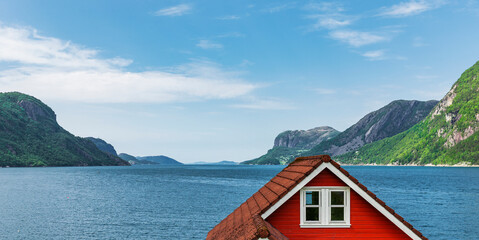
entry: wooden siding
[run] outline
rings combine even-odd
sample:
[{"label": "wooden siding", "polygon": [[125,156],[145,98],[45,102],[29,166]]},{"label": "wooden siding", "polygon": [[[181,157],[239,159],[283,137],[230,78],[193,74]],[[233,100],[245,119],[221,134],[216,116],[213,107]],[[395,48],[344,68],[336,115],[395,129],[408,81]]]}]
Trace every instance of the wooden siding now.
[{"label": "wooden siding", "polygon": [[[338,240],[345,239],[385,239],[389,240],[404,239],[412,239],[391,222],[359,195],[351,189],[350,196],[351,224],[351,228],[300,228],[300,196],[298,192],[267,218],[266,221],[268,222],[291,240],[314,239],[334,239]],[[305,186],[345,186],[347,185],[343,182],[327,169],[325,169]]]}]

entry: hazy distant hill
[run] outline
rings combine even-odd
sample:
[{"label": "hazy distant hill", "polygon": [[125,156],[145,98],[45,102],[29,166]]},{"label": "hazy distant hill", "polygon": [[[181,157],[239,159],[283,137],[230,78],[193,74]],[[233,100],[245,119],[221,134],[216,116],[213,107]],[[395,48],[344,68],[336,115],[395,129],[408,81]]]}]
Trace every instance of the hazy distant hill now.
[{"label": "hazy distant hill", "polygon": [[203,162],[195,162],[191,164],[206,165],[236,165],[240,164],[238,162],[230,161],[211,162],[207,162],[201,161]]},{"label": "hazy distant hill", "polygon": [[244,164],[285,164],[291,159],[310,149],[314,146],[326,140],[333,138],[339,134],[340,132],[328,126],[322,126],[324,127],[319,127],[308,130],[290,130],[280,133],[275,139],[273,148],[269,150],[266,154],[258,158],[248,161],[242,163]]},{"label": "hazy distant hill", "polygon": [[133,165],[153,165],[158,164],[160,163],[145,160],[141,160],[136,157],[133,156],[125,153],[121,153],[120,152],[119,157]]},{"label": "hazy distant hill", "polygon": [[131,155],[124,153],[120,153],[118,156],[122,159],[126,161],[137,161],[137,158]]},{"label": "hazy distant hill", "polygon": [[151,156],[139,157],[135,157],[139,160],[142,160],[152,162],[163,165],[181,165],[184,163],[181,163],[172,158],[165,156],[161,155],[159,156]]},{"label": "hazy distant hill", "polygon": [[117,156],[117,153],[113,146],[105,141],[99,138],[88,137],[85,139],[87,139],[94,143],[97,147],[99,149],[104,152],[112,155]]},{"label": "hazy distant hill", "polygon": [[76,137],[58,125],[54,111],[39,100],[31,96],[16,92],[9,93],[0,93],[0,166],[14,166],[18,167],[29,166],[87,166],[110,165],[130,165],[116,156],[107,154],[98,149],[91,141],[80,137]]},{"label": "hazy distant hill", "polygon": [[438,164],[455,164],[459,163],[472,164],[479,164],[479,61],[473,66],[465,71],[440,102],[435,107],[424,120],[418,123],[406,131],[389,138],[367,145],[353,152],[337,157],[341,162],[358,163],[380,163],[403,164],[425,164],[429,163]]}]

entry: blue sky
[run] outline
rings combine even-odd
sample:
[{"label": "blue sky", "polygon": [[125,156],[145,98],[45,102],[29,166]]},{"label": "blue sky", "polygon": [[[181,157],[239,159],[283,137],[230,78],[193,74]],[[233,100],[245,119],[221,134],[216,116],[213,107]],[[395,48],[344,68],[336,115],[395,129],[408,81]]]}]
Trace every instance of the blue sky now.
[{"label": "blue sky", "polygon": [[464,70],[479,60],[479,2],[471,0],[452,1],[442,0],[407,1],[148,1],[50,1],[0,0],[0,92],[19,91],[38,97],[55,110],[60,124],[75,135],[100,137],[114,145],[117,151],[137,155],[166,155],[183,162],[232,160],[241,161],[258,157],[271,147],[276,134],[289,129],[306,129],[327,125],[343,131],[366,114],[396,99],[441,99]]}]

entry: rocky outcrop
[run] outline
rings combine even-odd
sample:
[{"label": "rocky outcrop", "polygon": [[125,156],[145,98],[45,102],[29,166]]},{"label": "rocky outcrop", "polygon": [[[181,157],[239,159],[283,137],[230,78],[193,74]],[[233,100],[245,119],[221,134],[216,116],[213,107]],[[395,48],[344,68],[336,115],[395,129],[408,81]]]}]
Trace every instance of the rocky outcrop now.
[{"label": "rocky outcrop", "polygon": [[23,99],[18,102],[18,105],[22,107],[25,111],[28,117],[34,121],[38,121],[42,118],[47,118],[52,119],[56,121],[56,116],[54,112],[50,109],[45,109],[37,103],[33,101]]},{"label": "rocky outcrop", "polygon": [[452,88],[444,97],[434,109],[431,116],[433,119],[437,116],[441,114],[446,111],[446,108],[450,106],[453,102],[455,97],[456,97],[455,88],[456,90],[457,85],[454,85]]},{"label": "rocky outcrop", "polygon": [[309,150],[316,145],[322,142],[333,138],[339,134],[340,132],[329,126],[323,126],[307,130],[290,130],[280,133],[275,139],[273,148],[267,151],[268,152],[258,158],[243,162],[243,164],[260,164],[264,165],[277,164],[287,164],[290,160],[304,152]]},{"label": "rocky outcrop", "polygon": [[274,143],[274,147],[300,148],[303,149],[310,149],[321,142],[332,138],[339,134],[340,132],[331,127],[327,126],[319,127],[307,130],[292,130],[286,131],[280,134],[275,138]]}]

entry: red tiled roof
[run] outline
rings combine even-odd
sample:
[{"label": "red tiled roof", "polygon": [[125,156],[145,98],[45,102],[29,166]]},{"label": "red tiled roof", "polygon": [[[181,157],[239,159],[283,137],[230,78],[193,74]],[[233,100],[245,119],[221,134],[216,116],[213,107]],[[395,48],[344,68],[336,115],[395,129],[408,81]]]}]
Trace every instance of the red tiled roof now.
[{"label": "red tiled roof", "polygon": [[286,240],[288,239],[270,224],[260,216],[283,197],[324,162],[329,162],[363,190],[370,196],[422,239],[427,240],[419,231],[415,229],[391,208],[378,198],[356,179],[350,175],[345,169],[341,168],[339,164],[334,161],[327,155],[317,155],[319,156],[303,157],[297,158],[255,193],[240,206],[224,219],[209,232],[206,239],[209,240],[255,240],[259,238],[268,238],[271,240]]}]

